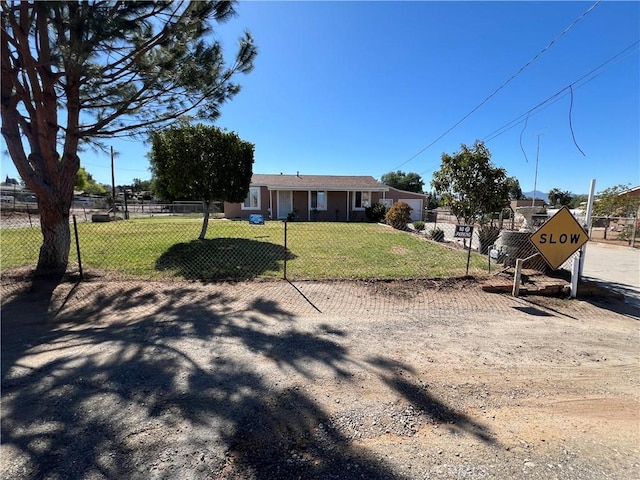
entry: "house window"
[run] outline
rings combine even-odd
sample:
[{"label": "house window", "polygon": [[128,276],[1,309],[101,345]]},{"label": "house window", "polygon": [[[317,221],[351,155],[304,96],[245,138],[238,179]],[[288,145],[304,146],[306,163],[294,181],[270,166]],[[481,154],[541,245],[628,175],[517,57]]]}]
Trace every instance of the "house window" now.
[{"label": "house window", "polygon": [[354,210],[363,210],[370,206],[371,193],[368,191],[355,191],[353,197],[353,206]]},{"label": "house window", "polygon": [[245,199],[242,205],[242,210],[260,210],[260,187],[250,187],[248,195]]},{"label": "house window", "polygon": [[327,198],[325,191],[310,191],[310,208],[317,210],[326,210],[327,208],[326,198]]}]

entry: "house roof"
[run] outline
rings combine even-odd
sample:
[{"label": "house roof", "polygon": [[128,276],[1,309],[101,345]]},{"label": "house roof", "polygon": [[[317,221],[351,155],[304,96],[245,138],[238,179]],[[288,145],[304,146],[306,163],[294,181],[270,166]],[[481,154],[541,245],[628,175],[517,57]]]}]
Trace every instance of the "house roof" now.
[{"label": "house roof", "polygon": [[253,174],[251,184],[253,186],[264,186],[270,189],[291,190],[317,190],[340,191],[350,190],[369,191],[388,191],[389,187],[377,181],[371,176],[346,176],[324,175],[295,175],[273,174]]},{"label": "house roof", "polygon": [[400,195],[405,195],[409,197],[419,197],[425,199],[427,198],[427,194],[420,192],[412,192],[404,190],[399,189],[389,186],[389,191],[391,191],[395,192]]},{"label": "house roof", "polygon": [[625,191],[619,193],[618,195],[620,196],[624,196],[628,195],[633,197],[638,196],[640,195],[640,186],[636,186]]}]

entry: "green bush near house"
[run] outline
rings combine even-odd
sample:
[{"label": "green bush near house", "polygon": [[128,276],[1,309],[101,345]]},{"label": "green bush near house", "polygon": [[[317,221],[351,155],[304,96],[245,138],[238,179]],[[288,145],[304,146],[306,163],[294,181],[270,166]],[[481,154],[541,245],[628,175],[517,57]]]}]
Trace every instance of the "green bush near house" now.
[{"label": "green bush near house", "polygon": [[480,247],[480,254],[487,254],[490,246],[494,245],[494,244],[500,235],[500,230],[498,227],[489,225],[483,225],[479,227],[478,232]]},{"label": "green bush near house", "polygon": [[431,230],[430,229],[429,236],[430,238],[435,241],[440,242],[444,242],[445,238],[445,234],[443,230],[439,228],[435,228]]},{"label": "green bush near house", "polygon": [[403,202],[395,202],[386,214],[386,222],[394,228],[396,229],[403,230],[406,228],[407,224],[411,222],[411,213],[412,209],[407,203]]},{"label": "green bush near house", "polygon": [[375,222],[380,222],[384,221],[387,210],[385,206],[381,203],[375,203],[373,206],[365,208],[365,214],[368,220]]},{"label": "green bush near house", "polygon": [[288,222],[292,222],[296,220],[297,214],[297,210],[294,209],[294,210],[288,213],[286,217]]}]

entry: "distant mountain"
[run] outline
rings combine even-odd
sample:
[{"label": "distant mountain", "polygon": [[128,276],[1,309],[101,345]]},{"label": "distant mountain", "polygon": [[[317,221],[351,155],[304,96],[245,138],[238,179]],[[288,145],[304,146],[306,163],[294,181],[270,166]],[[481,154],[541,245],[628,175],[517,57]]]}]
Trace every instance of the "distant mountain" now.
[{"label": "distant mountain", "polygon": [[[535,198],[540,199],[544,199],[545,203],[549,203],[548,194],[537,190],[535,192]],[[528,198],[534,198],[534,191],[531,191],[527,192],[523,192],[523,195]]]}]

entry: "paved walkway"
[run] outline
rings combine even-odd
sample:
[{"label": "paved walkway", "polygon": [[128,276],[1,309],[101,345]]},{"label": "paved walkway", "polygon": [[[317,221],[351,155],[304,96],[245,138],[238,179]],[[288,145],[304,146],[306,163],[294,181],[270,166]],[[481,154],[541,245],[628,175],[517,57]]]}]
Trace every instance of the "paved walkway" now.
[{"label": "paved walkway", "polygon": [[635,305],[640,306],[640,250],[627,247],[590,242],[587,246],[583,275],[586,279],[595,281],[607,287],[624,294],[627,302]]}]

